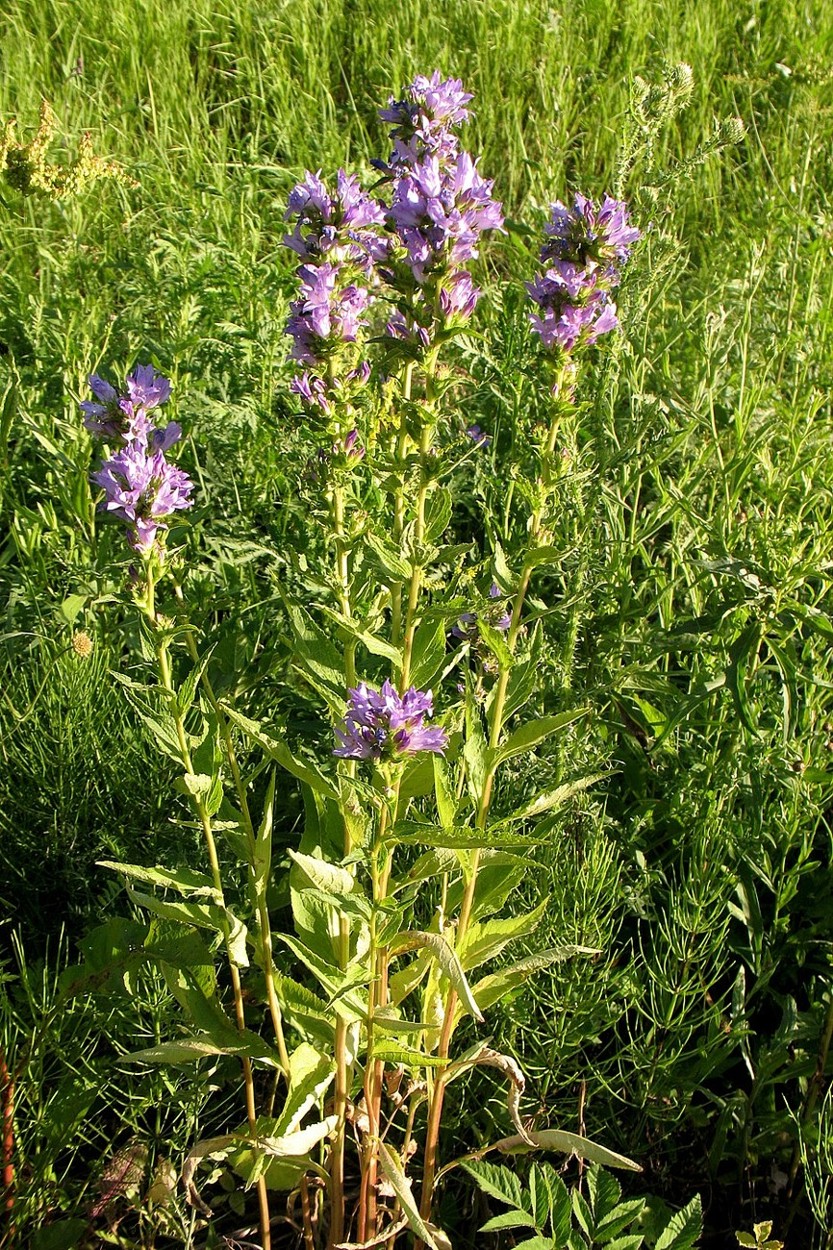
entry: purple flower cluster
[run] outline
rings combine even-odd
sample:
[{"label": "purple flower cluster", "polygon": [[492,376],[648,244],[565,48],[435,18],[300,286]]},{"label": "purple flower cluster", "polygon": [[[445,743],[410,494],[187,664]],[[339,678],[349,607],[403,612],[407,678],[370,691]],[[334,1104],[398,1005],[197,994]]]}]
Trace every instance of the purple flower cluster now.
[{"label": "purple flower cluster", "polygon": [[401,697],[389,681],[385,681],[379,691],[363,683],[348,691],[348,705],[343,729],[334,730],[339,744],[334,751],[335,756],[376,761],[393,760],[422,751],[438,754],[444,753],[449,737],[441,727],[425,724],[433,715],[432,691],[422,692],[411,686]]},{"label": "purple flower cluster", "polygon": [[152,438],[158,448],[167,449],[181,437],[181,427],[175,422],[169,423],[164,430],[155,429],[149,413],[166,402],[170,398],[171,388],[169,380],[156,373],[151,365],[138,366],[126,379],[124,393],[120,393],[108,382],[95,374],[90,376],[88,384],[96,397],[96,401],[82,401],[80,406],[84,415],[84,425],[92,434],[103,438],[122,439],[126,442]]},{"label": "purple flower cluster", "polygon": [[122,439],[123,445],[115,455],[104,461],[100,470],[91,479],[105,491],[102,509],[126,522],[129,543],[143,555],[160,549],[159,536],[167,527],[166,521],[175,511],[190,507],[193,484],[185,472],[166,461],[165,453],[181,436],[181,428],[175,421],[156,429],[149,414],[168,400],[172,389],[169,380],[156,373],[151,365],[143,365],[126,378],[125,393],[120,393],[110,384],[95,374],[88,380],[97,400],[81,402],[86,428],[99,437]]},{"label": "purple flower cluster", "polygon": [[560,202],[552,205],[550,222],[545,228],[546,239],[540,254],[540,261],[547,268],[526,286],[539,311],[530,314],[530,323],[545,347],[567,355],[581,347],[593,345],[600,336],[618,327],[617,309],[611,293],[620,282],[622,266],[627,262],[632,245],[640,238],[640,231],[629,223],[627,205],[606,195],[600,207],[581,195],[576,195],[572,210]]},{"label": "purple flower cluster", "polygon": [[468,120],[470,113],[466,106],[474,96],[465,92],[459,79],[441,80],[440,70],[435,70],[430,78],[419,74],[406,89],[405,98],[397,101],[391,96],[387,109],[380,110],[381,119],[392,124],[391,137],[394,144],[389,169],[399,165],[412,166],[427,157],[435,156],[441,159],[454,156],[458,148],[458,141],[452,130]]},{"label": "purple flower cluster", "polygon": [[501,205],[492,199],[492,182],[481,177],[470,155],[464,151],[442,159],[433,155],[408,166],[401,165],[394,183],[390,215],[407,253],[407,262],[421,287],[429,275],[438,272],[449,277],[448,283],[443,288],[449,313],[460,312],[469,316],[479,294],[473,286],[470,275],[461,270],[461,266],[478,255],[478,240],[485,229],[499,229],[503,223]]},{"label": "purple flower cluster", "polygon": [[493,181],[482,178],[471,155],[461,149],[455,129],[470,116],[466,106],[472,97],[457,79],[442,80],[438,70],[429,78],[419,75],[406,90],[406,99],[392,102],[381,114],[382,119],[392,123],[393,152],[387,170],[392,179],[390,224],[398,239],[399,249],[392,249],[391,280],[397,287],[397,260],[409,273],[412,286],[421,298],[396,312],[388,324],[387,334],[428,348],[436,332],[438,320],[445,329],[464,325],[471,316],[481,293],[464,266],[477,257],[479,241],[484,231],[503,228],[502,206],[492,197]]},{"label": "purple flower cluster", "polygon": [[369,372],[357,346],[366,323],[366,313],[372,301],[371,288],[377,280],[373,266],[387,254],[387,242],[379,232],[385,221],[385,211],[362,190],[356,177],[339,170],[334,194],[330,192],[319,174],[307,173],[290,194],[286,218],[294,221],[294,230],[283,242],[303,260],[297,272],[301,282],[298,297],[292,302],[286,332],[294,340],[289,356],[309,369],[294,379],[292,389],[308,407],[330,413],[333,388],[337,385],[362,385]]},{"label": "purple flower cluster", "polygon": [[104,462],[100,471],[93,475],[93,480],[105,491],[104,510],[127,522],[128,540],[134,549],[144,554],[149,553],[157,543],[159,531],[167,528],[167,519],[176,511],[192,506],[190,495],[194,485],[186,473],[166,461],[163,450],[155,450],[145,442],[135,441],[126,446],[115,456]]}]

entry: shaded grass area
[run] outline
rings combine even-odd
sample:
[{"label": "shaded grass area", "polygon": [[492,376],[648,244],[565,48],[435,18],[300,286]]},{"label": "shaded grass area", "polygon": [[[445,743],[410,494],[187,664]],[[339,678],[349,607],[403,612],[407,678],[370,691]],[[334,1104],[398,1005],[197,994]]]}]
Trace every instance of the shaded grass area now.
[{"label": "shaded grass area", "polygon": [[[786,1197],[829,1006],[830,700],[831,416],[831,134],[833,25],[825,3],[590,2],[561,7],[536,2],[188,3],[9,0],[0,16],[0,114],[33,129],[44,95],[73,142],[84,129],[140,183],[134,191],[105,184],[65,205],[20,199],[4,188],[0,217],[0,473],[3,693],[0,705],[0,803],[4,876],[0,904],[37,956],[65,923],[75,937],[114,903],[99,857],[186,862],[195,843],[172,819],[167,775],[111,671],[131,668],[139,645],[118,602],[125,580],[117,539],[95,516],[87,479],[93,451],[76,413],[88,373],[152,358],[175,383],[172,413],[190,432],[185,461],[200,483],[188,562],[196,613],[221,634],[222,667],[240,706],[316,740],[316,709],[285,684],[283,622],[274,576],[287,542],[314,553],[320,541],[297,495],[297,477],[315,439],[294,420],[283,362],[292,259],[280,249],[284,196],[304,168],[361,167],[387,150],[376,108],[411,75],[439,66],[475,91],[476,121],[467,138],[514,220],[539,225],[550,198],[614,187],[633,74],[655,77],[662,59],[689,61],[696,77],[693,101],[657,145],[644,268],[624,294],[629,342],[607,358],[608,399],[588,392],[578,497],[564,497],[561,569],[538,578],[535,605],[547,625],[550,700],[590,702],[593,722],[547,762],[548,777],[518,769],[513,796],[598,768],[613,774],[600,792],[576,801],[529,882],[529,902],[551,893],[549,939],[601,946],[599,961],[564,965],[514,998],[497,1023],[500,1044],[517,1051],[530,1077],[529,1113],[609,1140],[646,1162],[646,1183],[677,1203],[705,1186],[714,1245],[768,1212],[809,1245],[808,1204]],[[494,437],[490,455],[523,438],[537,403],[518,274],[535,260],[522,232],[491,247],[483,336],[467,343],[467,408]],[[738,113],[748,125],[745,141],[664,186],[662,175],[693,158],[717,119]],[[475,471],[461,484],[456,524],[482,542],[484,517],[505,515]],[[473,1076],[466,1102],[486,1109],[449,1135],[458,1144],[503,1130],[503,1108]],[[75,1209],[70,1180],[51,1189],[44,1210]],[[89,661],[70,650],[72,629],[85,627],[96,644]],[[285,797],[284,838],[291,842],[297,796]],[[636,197],[649,162],[646,155],[623,190]],[[84,597],[73,624],[59,607],[73,593]],[[158,1027],[172,1009],[161,989],[153,1008]],[[501,535],[509,552],[517,540],[509,518]]]}]

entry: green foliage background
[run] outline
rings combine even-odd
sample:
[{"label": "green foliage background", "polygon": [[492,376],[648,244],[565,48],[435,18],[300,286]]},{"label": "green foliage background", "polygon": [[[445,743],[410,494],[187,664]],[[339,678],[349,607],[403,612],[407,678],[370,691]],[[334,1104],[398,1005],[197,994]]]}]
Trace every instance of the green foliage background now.
[{"label": "green foliage background", "polygon": [[[167,772],[109,673],[131,668],[132,622],[114,600],[124,581],[118,537],[96,519],[88,484],[92,447],[77,415],[88,373],[151,359],[175,382],[174,415],[189,432],[185,461],[200,483],[188,559],[198,611],[221,635],[220,657],[241,711],[287,725],[326,754],[314,710],[285,681],[282,613],[273,581],[288,543],[315,554],[318,537],[295,493],[309,444],[288,395],[283,323],[292,288],[292,257],[281,248],[284,197],[304,168],[360,167],[387,149],[376,108],[414,74],[438,66],[475,91],[476,120],[467,137],[513,220],[538,228],[549,200],[580,190],[597,195],[614,185],[633,74],[656,79],[663,61],[688,60],[695,74],[693,104],[660,136],[645,269],[625,294],[629,341],[607,363],[613,400],[589,405],[584,471],[593,485],[589,516],[564,505],[563,566],[535,586],[550,645],[549,705],[589,698],[595,716],[541,771],[517,770],[513,797],[592,770],[614,770],[608,783],[576,801],[530,878],[528,903],[550,893],[547,940],[602,946],[600,961],[559,967],[514,998],[500,1022],[501,1045],[517,1050],[546,1123],[587,1130],[643,1160],[648,1185],[679,1204],[707,1185],[715,1245],[754,1214],[794,1220],[783,1192],[826,1072],[817,1060],[830,1010],[830,755],[833,744],[830,575],[833,526],[831,427],[833,22],[826,2],[588,0],[561,7],[531,0],[351,2],[7,0],[0,15],[0,114],[33,131],[42,97],[49,98],[72,145],[84,129],[139,182],[135,190],[104,183],[60,205],[2,190],[0,209],[0,648],[0,905],[33,958],[67,925],[74,941],[89,923],[124,906],[95,859],[185,862],[196,853],[194,836],[172,820]],[[484,335],[469,342],[467,412],[493,434],[496,457],[535,405],[520,281],[535,263],[523,233],[513,232],[489,249],[489,299],[482,302]],[[747,138],[663,187],[662,174],[689,160],[727,114],[746,121]],[[478,537],[499,506],[475,474],[460,491],[459,531]],[[460,1145],[490,1133],[504,1113],[472,1076],[466,1106],[487,1106],[451,1132]],[[11,981],[11,1042],[38,1010]],[[96,645],[86,662],[70,649],[72,629],[85,627]],[[297,795],[282,797],[284,842],[293,844]],[[44,1209],[75,1209],[71,1182]],[[625,194],[637,198],[645,166],[637,162]],[[104,1155],[90,1132],[86,1167]],[[32,1154],[53,1149],[31,1129]],[[103,1040],[96,1061],[103,1072],[112,1058]]]}]

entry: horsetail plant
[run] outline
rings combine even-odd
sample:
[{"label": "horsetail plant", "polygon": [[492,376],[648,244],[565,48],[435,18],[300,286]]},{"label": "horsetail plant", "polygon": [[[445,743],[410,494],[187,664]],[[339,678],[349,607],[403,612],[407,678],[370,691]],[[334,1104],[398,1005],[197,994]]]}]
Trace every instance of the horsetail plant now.
[{"label": "horsetail plant", "polygon": [[[548,411],[532,460],[502,467],[523,474],[527,550],[513,569],[498,544],[479,557],[471,543],[455,543],[452,475],[491,435],[463,420],[454,343],[473,317],[480,295],[472,274],[485,234],[504,229],[501,207],[458,136],[472,97],[458,80],[419,76],[381,115],[391,126],[392,148],[373,193],[342,169],[333,186],[311,172],[289,194],[287,245],[301,260],[287,327],[298,372],[290,386],[316,451],[305,489],[313,491],[331,563],[313,600],[299,592],[290,553],[281,591],[291,632],[293,673],[332,724],[319,735],[317,758],[218,699],[211,678],[211,646],[201,652],[187,619],[180,564],[166,545],[174,515],[191,506],[191,481],[166,458],[181,430],[152,424],[171,388],[146,365],[129,377],[123,394],[97,377],[84,416],[91,432],[119,445],[94,476],[140,563],[133,586],[157,669],[157,684],[132,691],[164,749],[183,769],[179,784],[203,838],[211,873],[113,865],[131,881],[174,891],[178,901],[130,888],[133,899],[159,917],[211,936],[160,960],[169,985],[190,1018],[191,1032],[132,1056],[146,1062],[184,1062],[210,1055],[240,1056],[247,1120],[239,1130],[196,1143],[182,1170],[191,1200],[210,1215],[194,1181],[201,1160],[222,1161],[259,1193],[261,1245],[270,1246],[269,1190],[298,1195],[306,1247],[392,1246],[405,1230],[434,1250],[450,1244],[435,1220],[440,1134],[447,1085],[474,1066],[491,1067],[507,1085],[512,1135],[498,1143],[504,1153],[554,1149],[620,1168],[638,1165],[574,1134],[528,1128],[519,1114],[526,1079],[516,1061],[477,1040],[455,1053],[454,1035],[465,1017],[479,1025],[490,1007],[542,967],[594,950],[561,945],[481,971],[513,942],[532,935],[543,912],[497,916],[529,867],[529,850],[549,834],[552,811],[593,779],[579,778],[507,813],[501,769],[586,716],[579,706],[524,722],[520,715],[535,691],[540,633],[526,606],[535,571],[558,557],[548,538],[578,432],[576,395],[598,339],[619,325],[612,296],[638,234],[621,200],[554,205],[540,255],[542,271],[528,283]],[[301,786],[306,822],[299,849],[289,852],[293,933],[273,933],[268,903],[274,775],[257,824],[250,810],[253,788],[234,751],[239,732]],[[216,946],[225,949],[233,1015],[224,1009],[213,965]],[[264,1105],[255,1075],[260,1066],[273,1072],[273,1093]],[[170,586],[175,620],[161,613],[156,600]],[[192,665],[182,679],[177,674],[183,647]],[[241,869],[246,886],[230,904]]]}]

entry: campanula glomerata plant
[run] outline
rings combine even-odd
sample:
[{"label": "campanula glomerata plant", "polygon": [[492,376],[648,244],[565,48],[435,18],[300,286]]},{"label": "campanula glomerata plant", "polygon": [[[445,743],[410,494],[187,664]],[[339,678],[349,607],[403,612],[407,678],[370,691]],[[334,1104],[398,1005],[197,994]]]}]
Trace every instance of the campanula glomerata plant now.
[{"label": "campanula glomerata plant", "polygon": [[[89,379],[95,398],[83,404],[86,426],[107,450],[92,479],[102,492],[100,507],[123,525],[133,561],[133,592],[156,673],[141,693],[159,743],[180,769],[179,786],[203,840],[207,871],[110,864],[127,878],[136,903],[189,934],[189,958],[164,970],[188,1018],[188,1032],[132,1056],[157,1064],[231,1055],[240,1063],[246,1116],[234,1131],[198,1142],[182,1169],[192,1202],[209,1218],[198,1169],[203,1161],[221,1162],[258,1194],[260,1245],[270,1247],[276,1192],[297,1199],[306,1247],[391,1246],[408,1235],[435,1250],[450,1244],[438,1222],[438,1183],[456,1161],[440,1159],[440,1129],[449,1081],[479,1065],[505,1084],[511,1134],[477,1152],[561,1151],[617,1167],[636,1168],[628,1159],[558,1127],[531,1129],[519,1115],[526,1080],[515,1058],[492,1050],[482,1024],[488,1009],[542,967],[595,952],[561,945],[521,957],[503,953],[535,931],[542,912],[499,914],[529,868],[529,852],[551,827],[535,823],[590,780],[581,778],[511,810],[511,790],[492,813],[504,766],[585,718],[564,681],[562,707],[538,718],[523,715],[536,687],[541,630],[527,604],[536,571],[559,559],[549,537],[579,441],[578,398],[603,339],[620,329],[615,294],[640,234],[624,202],[609,197],[555,203],[542,233],[538,271],[515,275],[529,295],[528,331],[536,340],[543,421],[530,425],[529,444],[514,459],[495,447],[494,472],[523,482],[515,498],[526,547],[512,564],[496,541],[483,552],[455,540],[452,474],[491,444],[494,434],[466,421],[459,342],[478,312],[481,252],[506,226],[492,183],[461,143],[473,96],[438,72],[417,78],[380,113],[390,127],[390,148],[366,187],[353,172],[307,172],[288,195],[286,245],[300,262],[286,326],[296,415],[316,450],[302,486],[321,527],[329,565],[308,592],[289,552],[283,590],[294,677],[317,706],[321,729],[314,750],[299,749],[277,730],[242,717],[212,684],[212,639],[201,645],[186,616],[185,569],[171,538],[193,501],[194,483],[169,457],[182,432],[175,422],[156,424],[171,387],[150,365],[139,366],[120,390],[97,376]],[[240,736],[302,790],[306,824],[288,874],[294,932],[276,932],[270,912],[274,775],[255,814],[253,786],[237,759]],[[271,1073],[273,1094],[264,1099],[262,1073]],[[226,973],[214,971],[217,949],[224,951]],[[465,1046],[454,1037],[468,1018]]]}]

